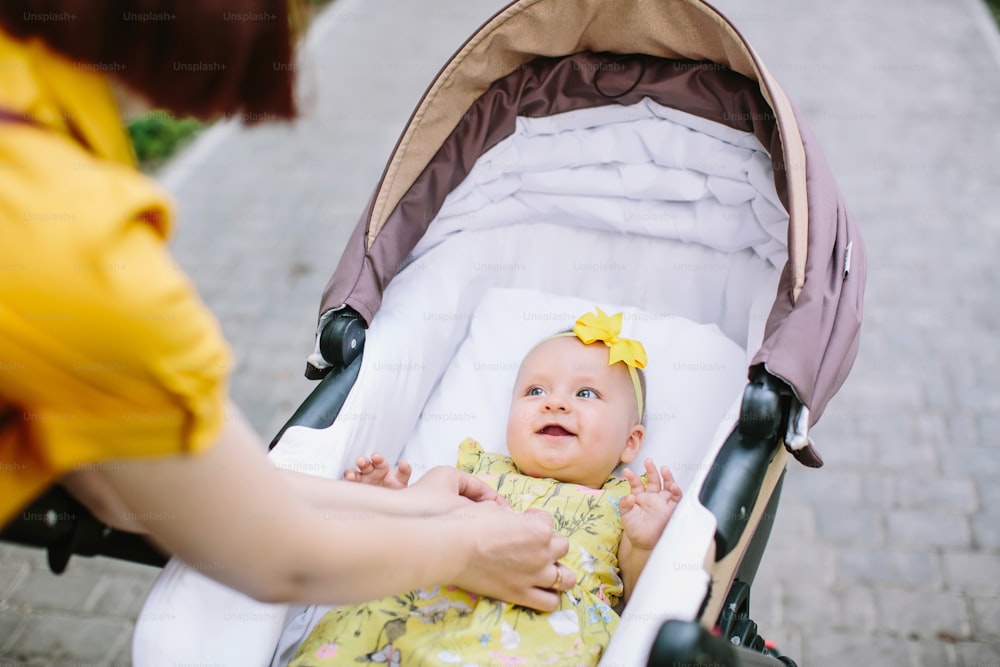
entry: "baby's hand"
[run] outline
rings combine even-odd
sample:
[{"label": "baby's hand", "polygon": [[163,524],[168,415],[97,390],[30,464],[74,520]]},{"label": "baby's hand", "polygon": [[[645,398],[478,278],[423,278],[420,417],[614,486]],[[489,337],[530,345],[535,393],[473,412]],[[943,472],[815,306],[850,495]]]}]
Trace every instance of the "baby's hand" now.
[{"label": "baby's hand", "polygon": [[682,493],[667,466],[663,466],[658,473],[651,459],[646,459],[644,463],[647,479],[646,485],[634,471],[626,469],[624,475],[631,487],[631,494],[622,498],[619,505],[625,533],[634,548],[651,550],[655,545],[682,497]]},{"label": "baby's hand", "polygon": [[346,470],[343,477],[349,481],[395,489],[406,489],[412,472],[411,466],[404,460],[400,460],[398,468],[392,468],[382,455],[373,454],[371,458],[361,457],[356,459],[357,470]]}]

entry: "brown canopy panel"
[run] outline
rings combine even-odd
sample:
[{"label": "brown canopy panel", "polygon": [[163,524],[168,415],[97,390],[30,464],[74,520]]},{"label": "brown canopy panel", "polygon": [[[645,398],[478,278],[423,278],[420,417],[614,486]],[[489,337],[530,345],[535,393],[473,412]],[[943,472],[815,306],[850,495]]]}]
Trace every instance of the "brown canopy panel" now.
[{"label": "brown canopy panel", "polygon": [[[815,423],[849,371],[857,352],[865,273],[864,250],[860,235],[842,202],[835,181],[811,135],[781,90],[737,31],[715,9],[697,0],[522,0],[507,7],[473,35],[438,75],[412,116],[326,290],[319,313],[348,304],[369,323],[380,306],[383,291],[434,218],[448,193],[463,180],[479,156],[513,133],[517,116],[542,116],[609,104],[631,105],[644,98],[754,134],[771,153],[777,191],[789,213],[788,258],[766,327],[764,342],[752,361],[788,383]],[[810,447],[795,453],[803,462],[817,465],[820,461]]]}]

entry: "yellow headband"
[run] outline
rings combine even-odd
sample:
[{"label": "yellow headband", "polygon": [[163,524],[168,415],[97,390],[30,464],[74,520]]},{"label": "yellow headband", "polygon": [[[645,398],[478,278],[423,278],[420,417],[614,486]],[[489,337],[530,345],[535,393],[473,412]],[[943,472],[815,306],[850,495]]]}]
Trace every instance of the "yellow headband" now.
[{"label": "yellow headband", "polygon": [[609,316],[596,306],[596,313],[586,313],[577,320],[572,331],[559,334],[555,336],[576,336],[586,345],[600,341],[605,343],[609,348],[609,366],[621,361],[625,364],[632,380],[636,396],[640,421],[643,414],[643,397],[637,370],[645,367],[647,360],[645,349],[639,341],[618,337],[621,330],[622,312]]}]

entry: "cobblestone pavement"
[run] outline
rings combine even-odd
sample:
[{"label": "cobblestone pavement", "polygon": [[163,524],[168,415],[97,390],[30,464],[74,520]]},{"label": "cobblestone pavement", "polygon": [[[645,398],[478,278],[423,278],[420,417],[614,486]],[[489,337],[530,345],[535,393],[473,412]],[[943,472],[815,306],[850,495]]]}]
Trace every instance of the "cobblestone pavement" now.
[{"label": "cobblestone pavement", "polygon": [[[827,463],[818,472],[791,465],[776,526],[754,587],[752,611],[763,632],[804,666],[1000,666],[1000,300],[1000,272],[994,267],[1000,244],[1000,40],[979,0],[846,0],[834,4],[811,0],[714,1],[750,40],[814,128],[867,240],[870,261],[863,343],[855,370],[812,434]],[[316,23],[302,68],[306,117],[296,125],[244,129],[224,122],[205,134],[160,175],[178,201],[179,227],[174,249],[220,319],[237,355],[232,394],[260,431],[269,438],[313,387],[300,376],[312,339],[319,294],[403,124],[431,78],[453,50],[501,4],[494,0],[391,3],[387,0],[338,0]],[[130,629],[157,570],[104,559],[75,559],[61,578],[48,574],[40,552],[0,545],[0,665],[128,665]]]}]

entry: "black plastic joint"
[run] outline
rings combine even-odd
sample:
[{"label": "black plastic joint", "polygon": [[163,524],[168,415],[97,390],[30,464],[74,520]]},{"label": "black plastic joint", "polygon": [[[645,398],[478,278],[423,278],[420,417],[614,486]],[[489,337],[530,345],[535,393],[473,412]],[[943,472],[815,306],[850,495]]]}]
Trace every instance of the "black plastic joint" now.
[{"label": "black plastic joint", "polygon": [[360,354],[364,346],[366,329],[364,321],[358,313],[349,307],[337,312],[326,322],[319,335],[319,350],[324,359],[336,368],[345,368]]},{"label": "black plastic joint", "polygon": [[782,382],[767,372],[759,372],[746,386],[742,400],[739,430],[744,436],[758,440],[772,441],[777,437],[787,409],[783,405],[788,401],[781,393]]}]

